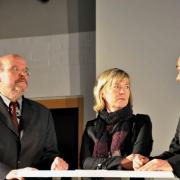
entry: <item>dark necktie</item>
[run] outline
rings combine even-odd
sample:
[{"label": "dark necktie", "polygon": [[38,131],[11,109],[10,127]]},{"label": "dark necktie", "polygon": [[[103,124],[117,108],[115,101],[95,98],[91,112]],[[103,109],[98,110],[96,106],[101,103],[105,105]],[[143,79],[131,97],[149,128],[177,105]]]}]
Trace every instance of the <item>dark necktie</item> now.
[{"label": "dark necktie", "polygon": [[17,119],[16,112],[16,110],[17,106],[18,108],[18,103],[16,102],[10,102],[9,107],[11,118],[14,125],[18,130],[19,126]]}]

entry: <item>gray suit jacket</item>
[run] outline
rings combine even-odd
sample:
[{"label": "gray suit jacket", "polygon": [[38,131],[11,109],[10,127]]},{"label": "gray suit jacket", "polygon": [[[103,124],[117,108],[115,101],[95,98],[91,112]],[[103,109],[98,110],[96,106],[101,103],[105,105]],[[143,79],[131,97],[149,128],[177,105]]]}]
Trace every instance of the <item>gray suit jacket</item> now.
[{"label": "gray suit jacket", "polygon": [[40,169],[49,169],[51,164],[56,156],[60,156],[57,149],[57,144],[55,131],[52,116],[49,110],[43,106],[29,99],[23,98],[22,111],[22,115],[21,119],[23,134],[22,138],[20,138],[17,131],[13,125],[11,121],[8,109],[0,97],[0,179],[5,179],[6,174],[12,169],[27,167],[34,167]]}]

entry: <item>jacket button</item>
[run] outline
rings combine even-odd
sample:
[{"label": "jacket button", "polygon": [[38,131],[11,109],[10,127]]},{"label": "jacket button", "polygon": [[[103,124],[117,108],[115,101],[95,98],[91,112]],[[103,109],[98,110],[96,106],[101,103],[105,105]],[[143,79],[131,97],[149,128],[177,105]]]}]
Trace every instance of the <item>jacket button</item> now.
[{"label": "jacket button", "polygon": [[18,167],[20,167],[21,163],[21,161],[19,159],[17,163]]}]

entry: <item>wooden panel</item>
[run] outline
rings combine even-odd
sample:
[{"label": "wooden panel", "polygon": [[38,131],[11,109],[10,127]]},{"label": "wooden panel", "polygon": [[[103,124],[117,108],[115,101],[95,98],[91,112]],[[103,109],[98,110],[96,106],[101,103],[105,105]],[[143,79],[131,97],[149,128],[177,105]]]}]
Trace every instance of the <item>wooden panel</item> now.
[{"label": "wooden panel", "polygon": [[71,97],[55,97],[39,98],[33,99],[43,105],[49,109],[68,108],[78,108],[78,166],[79,164],[80,150],[81,142],[83,131],[83,124],[84,108],[83,97],[81,96],[75,96]]}]

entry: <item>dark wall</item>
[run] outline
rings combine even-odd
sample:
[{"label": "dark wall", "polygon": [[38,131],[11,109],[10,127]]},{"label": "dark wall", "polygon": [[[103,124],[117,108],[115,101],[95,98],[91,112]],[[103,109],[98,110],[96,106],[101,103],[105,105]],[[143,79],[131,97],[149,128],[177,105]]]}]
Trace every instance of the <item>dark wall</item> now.
[{"label": "dark wall", "polygon": [[69,165],[69,169],[78,169],[78,108],[67,108],[63,109],[51,109],[52,114],[54,121],[57,138],[58,143],[58,147],[60,154],[61,157],[67,161]]}]

